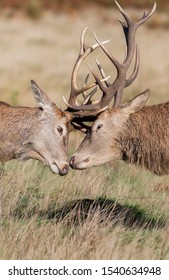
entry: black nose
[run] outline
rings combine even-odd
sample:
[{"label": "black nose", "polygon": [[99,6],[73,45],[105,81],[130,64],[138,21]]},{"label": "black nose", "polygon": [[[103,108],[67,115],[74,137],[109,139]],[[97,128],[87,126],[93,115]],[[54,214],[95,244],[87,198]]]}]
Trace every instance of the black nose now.
[{"label": "black nose", "polygon": [[63,168],[59,170],[60,175],[62,176],[66,175],[69,171],[69,166],[67,163]]},{"label": "black nose", "polygon": [[74,168],[75,170],[75,156],[73,156],[70,160],[69,164],[73,170]]}]

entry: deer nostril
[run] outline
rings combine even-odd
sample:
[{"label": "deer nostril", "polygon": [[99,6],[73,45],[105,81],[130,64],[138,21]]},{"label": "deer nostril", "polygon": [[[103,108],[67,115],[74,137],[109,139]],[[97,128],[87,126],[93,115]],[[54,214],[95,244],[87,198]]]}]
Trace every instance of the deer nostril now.
[{"label": "deer nostril", "polygon": [[67,174],[69,170],[69,167],[67,163],[61,170],[60,168],[60,175],[63,176]]},{"label": "deer nostril", "polygon": [[71,168],[74,169],[75,167],[75,156],[73,156],[70,160],[69,165],[70,163]]}]

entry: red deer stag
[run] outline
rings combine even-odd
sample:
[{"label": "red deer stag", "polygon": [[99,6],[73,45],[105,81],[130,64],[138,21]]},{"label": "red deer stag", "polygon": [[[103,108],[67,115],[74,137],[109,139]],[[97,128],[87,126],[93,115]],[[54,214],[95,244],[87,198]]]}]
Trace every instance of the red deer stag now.
[{"label": "red deer stag", "polygon": [[67,175],[69,168],[67,161],[67,149],[70,118],[70,114],[63,112],[59,109],[56,106],[50,99],[45,92],[40,89],[34,81],[31,81],[37,107],[33,108],[27,107],[14,107],[4,102],[0,102],[0,161],[5,162],[12,159],[27,160],[31,158],[42,161],[45,164],[49,166],[52,172],[61,175]]},{"label": "red deer stag", "polygon": [[[125,20],[125,22],[120,21],[124,31],[126,42],[126,55],[123,63],[118,62],[99,40],[95,37],[98,44],[114,65],[117,71],[117,76],[113,84],[108,81],[101,65],[97,62],[100,72],[102,80],[99,77],[92,69],[90,69],[95,79],[95,83],[103,93],[101,99],[97,102],[92,102],[92,98],[93,92],[87,94],[83,92],[84,98],[84,102],[79,106],[76,101],[78,94],[82,93],[84,88],[78,91],[74,80],[75,87],[71,94],[68,102],[69,110],[73,110],[76,117],[73,124],[80,129],[87,128],[87,134],[80,146],[70,160],[70,166],[74,169],[83,169],[119,160],[123,160],[129,163],[135,164],[145,168],[156,174],[160,175],[169,174],[169,102],[162,104],[150,106],[145,106],[146,102],[149,97],[149,89],[125,103],[121,104],[122,95],[124,88],[130,85],[135,79],[138,73],[139,65],[139,55],[137,46],[135,42],[135,37],[136,31],[140,25],[146,21],[154,12],[156,8],[156,3],[150,12],[145,11],[143,16],[137,23],[133,23],[125,11],[121,8],[119,4],[115,1],[118,8]],[[135,52],[135,66],[132,74],[129,78],[125,78]],[[88,128],[83,122],[95,120],[92,126]],[[106,108],[112,99],[114,99],[113,108]],[[82,46],[85,52],[85,45],[82,40]],[[75,64],[80,67],[81,61]],[[104,112],[97,114],[102,108]],[[92,115],[92,110],[95,114],[95,118]],[[85,80],[85,92],[87,89]]]}]

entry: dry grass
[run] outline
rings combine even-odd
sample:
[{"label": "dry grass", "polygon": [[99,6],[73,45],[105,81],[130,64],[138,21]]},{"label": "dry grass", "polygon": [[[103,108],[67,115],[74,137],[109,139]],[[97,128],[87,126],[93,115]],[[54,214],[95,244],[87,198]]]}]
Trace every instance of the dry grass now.
[{"label": "dry grass", "polygon": [[[26,163],[19,163],[14,161],[1,166],[0,189],[0,259],[169,259],[168,224],[169,217],[168,176],[158,177],[140,169],[120,163],[113,166],[109,165],[84,171],[72,171],[64,178],[54,175],[39,163],[31,161]],[[124,41],[119,26],[109,20],[112,13],[113,20],[118,14],[114,11],[104,10],[100,19],[98,19],[97,12],[92,10],[75,17],[46,13],[44,17],[35,22],[28,20],[21,16],[8,19],[0,17],[0,26],[1,41],[0,48],[1,59],[0,68],[0,92],[1,100],[12,103],[32,106],[34,102],[32,98],[29,82],[31,78],[35,79],[63,109],[62,95],[68,96],[70,88],[70,74],[77,55],[81,30],[89,23],[91,27],[87,36],[87,42],[93,42],[92,30],[96,30],[99,37],[104,40],[111,37],[113,41],[109,44],[115,56],[123,59]],[[168,100],[169,41],[167,31],[159,29],[149,29],[142,27],[139,31],[137,36],[141,52],[141,63],[140,72],[136,82],[131,88],[127,89],[126,98],[140,92],[149,86],[152,93],[149,104]],[[69,148],[70,154],[74,151],[82,136],[72,133]],[[101,53],[97,52],[107,72],[113,73],[111,66]],[[83,78],[87,69],[84,64],[84,68],[79,75],[79,81]],[[94,57],[92,57],[92,63],[94,67]]]},{"label": "dry grass", "polygon": [[12,162],[6,165],[1,176],[1,224],[0,247],[0,257],[7,259],[134,259],[144,258],[155,259],[168,259],[169,255],[168,238],[168,227],[167,225],[169,205],[166,190],[154,189],[160,182],[165,185],[168,178],[159,178],[146,172],[141,172],[125,165],[121,164],[113,168],[105,167],[82,172],[72,172],[64,178],[61,178],[51,174],[49,170],[40,164],[33,162],[14,164],[16,163]]}]

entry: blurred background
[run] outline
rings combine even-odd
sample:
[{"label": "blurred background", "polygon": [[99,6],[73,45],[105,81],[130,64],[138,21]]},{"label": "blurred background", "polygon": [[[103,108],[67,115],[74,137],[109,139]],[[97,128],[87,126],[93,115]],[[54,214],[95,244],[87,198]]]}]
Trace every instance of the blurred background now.
[{"label": "blurred background", "polygon": [[[29,9],[38,9],[36,8],[42,9],[61,10],[63,11],[71,9],[74,10],[78,10],[82,8],[90,5],[106,7],[112,7],[113,5],[113,1],[111,0],[58,0],[49,0],[51,1],[45,0],[1,0],[0,2],[1,8],[21,9],[27,12],[28,12]],[[121,0],[119,4],[124,5],[130,7],[142,8],[152,4],[154,2],[151,0],[129,0],[127,1]],[[167,0],[162,0],[164,1],[157,0],[156,3],[161,6],[160,7],[161,10],[165,10],[169,8],[169,4]]]},{"label": "blurred background", "polygon": [[[100,40],[112,39],[107,47],[117,59],[122,60],[124,56],[125,48],[125,43],[124,36],[118,21],[121,16],[113,0],[87,0],[83,1],[77,0],[26,0],[0,0],[0,99],[14,105],[23,105],[32,106],[34,102],[31,91],[30,84],[30,79],[35,79],[40,86],[44,89],[59,106],[65,109],[62,98],[63,94],[67,99],[70,91],[70,79],[72,69],[78,55],[80,34],[87,24],[89,28],[86,35],[86,44],[94,44],[94,39],[93,32],[95,31]],[[169,83],[168,79],[169,63],[169,38],[168,34],[169,24],[169,1],[157,1],[157,9],[155,13],[139,30],[137,36],[137,41],[139,45],[141,56],[141,62],[139,74],[135,82],[126,92],[124,99],[128,98],[149,87],[152,93],[149,103],[164,102],[168,97],[168,89]],[[100,50],[96,51],[93,57],[92,54],[79,72],[78,82],[80,87],[88,71],[87,65],[87,61],[95,68],[95,62],[94,57],[97,57],[103,65],[107,75],[110,75],[112,80],[116,77],[116,73],[114,68]],[[119,0],[120,4],[129,14],[133,20],[137,21],[142,15],[144,10],[152,8],[154,1],[150,0],[145,1],[135,0],[125,1]]]}]

